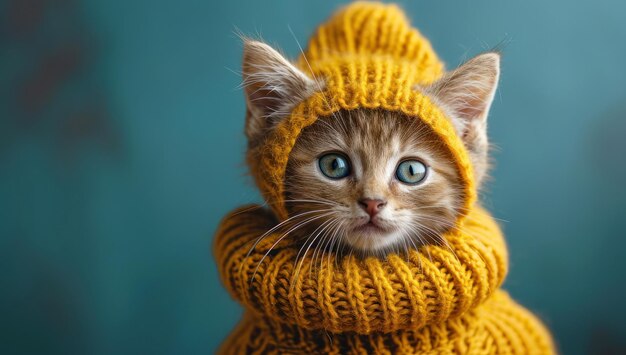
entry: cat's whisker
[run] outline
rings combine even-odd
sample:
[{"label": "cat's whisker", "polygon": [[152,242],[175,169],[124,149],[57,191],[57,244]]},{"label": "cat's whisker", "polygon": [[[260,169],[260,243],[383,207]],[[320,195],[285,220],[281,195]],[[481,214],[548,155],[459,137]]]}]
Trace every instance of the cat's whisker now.
[{"label": "cat's whisker", "polygon": [[291,204],[295,203],[310,204],[317,204],[331,206],[338,206],[336,205],[338,204],[329,202],[318,200],[312,200],[301,199],[297,200],[285,200],[284,202],[288,204],[291,203]]},{"label": "cat's whisker", "polygon": [[[407,234],[406,232],[407,237],[406,239],[412,244],[415,250],[415,251],[419,251],[419,247],[415,244],[415,242],[407,232]],[[419,264],[419,268],[420,272],[423,272],[423,269],[421,257],[419,253],[417,253],[415,254],[418,260]],[[410,260],[410,255],[409,258]]]},{"label": "cat's whisker", "polygon": [[[300,268],[307,254],[310,249],[315,243],[320,236],[323,238],[323,236],[332,226],[338,222],[338,218],[330,218],[325,221],[312,233],[307,237],[305,241],[300,248],[296,257],[296,263],[300,260]],[[304,248],[305,250],[304,254],[301,253]],[[324,225],[322,229],[322,225]],[[299,255],[302,254],[302,256]]]},{"label": "cat's whisker", "polygon": [[346,246],[348,243],[344,241],[340,243],[340,250],[338,250],[339,254],[343,256],[344,255],[345,255],[344,251]]},{"label": "cat's whisker", "polygon": [[[331,246],[331,254],[336,244],[337,246],[337,251],[334,255],[339,255],[339,247],[341,244],[341,240],[344,236],[342,235],[345,233],[343,228],[344,226],[344,221],[341,221],[340,224],[339,231],[340,231],[337,237],[335,242]],[[335,257],[335,263],[336,267],[339,267],[339,257]],[[329,256],[330,258],[330,253]]]},{"label": "cat's whisker", "polygon": [[[336,256],[336,255],[333,251],[335,242],[340,238],[341,238],[342,231],[342,227],[344,222],[340,220],[333,232],[333,234],[325,251],[327,254],[327,265],[329,265],[331,261],[331,256]],[[337,261],[338,257],[335,257],[335,262]],[[321,264],[320,267],[322,266]]]},{"label": "cat's whisker", "polygon": [[[422,230],[426,230],[428,236],[432,238],[436,241],[442,243],[453,255],[456,259],[458,261],[460,260],[459,259],[455,251],[450,244],[446,238],[438,232],[429,227],[419,224],[421,225],[419,225]],[[450,225],[451,228],[454,225]]]},{"label": "cat's whisker", "polygon": [[326,242],[322,246],[323,241],[322,241],[316,245],[316,249],[320,249],[313,252],[314,263],[313,264],[317,263],[317,256],[315,256],[315,252],[318,252],[320,260],[319,269],[320,270],[322,269],[323,265],[324,258],[324,254],[330,255],[331,254],[330,250],[331,244],[334,240],[336,235],[336,231],[341,223],[339,219],[337,224],[336,222],[330,233],[330,237],[326,238]]},{"label": "cat's whisker", "polygon": [[307,215],[320,212],[325,212],[329,210],[323,209],[319,210],[308,211],[295,215],[281,222],[267,231],[256,239],[244,258],[242,264],[243,265],[247,259],[251,254],[259,243],[268,235],[280,228],[284,225],[289,223],[295,219]]},{"label": "cat's whisker", "polygon": [[[300,191],[296,190],[298,191],[294,191],[298,197],[304,198],[307,199],[323,201],[339,206],[344,206],[345,204],[325,198],[308,193],[305,191]],[[292,184],[288,179],[285,183],[285,186],[288,187],[298,188],[302,188],[302,184]]]},{"label": "cat's whisker", "polygon": [[321,198],[315,199],[309,198],[311,199],[289,199],[284,201],[287,203],[295,203],[299,202],[310,203],[315,203],[328,205],[335,206],[339,206],[339,204],[333,201]]},{"label": "cat's whisker", "polygon": [[308,235],[303,242],[295,259],[294,263],[294,267],[295,267],[300,258],[301,253],[303,249],[307,244],[316,234],[319,230],[333,221],[333,220],[334,219],[330,218],[321,223],[320,224],[319,226],[315,228],[315,230]]},{"label": "cat's whisker", "polygon": [[311,258],[311,267],[309,270],[309,278],[311,278],[311,273],[315,271],[319,271],[319,268],[315,265],[317,265],[317,256],[320,251],[323,247],[324,243],[328,241],[330,239],[326,237],[331,233],[334,228],[334,225],[333,228],[329,228],[321,237],[318,243],[314,243],[313,250]]},{"label": "cat's whisker", "polygon": [[420,216],[420,218],[425,219],[436,221],[443,224],[446,228],[460,232],[471,236],[475,238],[476,236],[485,237],[485,235],[478,233],[475,231],[471,233],[470,232],[463,229],[459,226],[446,220],[438,219],[437,219],[433,216],[425,217],[427,216]]},{"label": "cat's whisker", "polygon": [[400,233],[401,237],[400,239],[402,242],[404,247],[404,251],[406,258],[406,260],[407,264],[408,264],[410,260],[409,259],[410,248],[407,241],[407,233],[404,229],[400,229]]},{"label": "cat's whisker", "polygon": [[[312,233],[303,244],[300,249],[296,258],[296,264],[300,259],[300,261],[292,277],[291,286],[292,288],[299,275],[304,261],[308,252],[315,241],[322,233],[335,223],[336,219],[331,218],[324,223],[328,223],[319,231],[317,233],[313,239],[309,242],[307,247],[307,242],[313,235]],[[303,248],[305,248],[304,254],[299,258],[300,253],[301,253]]]},{"label": "cat's whisker", "polygon": [[290,229],[285,233],[278,238],[267,251],[258,263],[254,271],[250,282],[252,283],[254,280],[259,268],[265,259],[273,249],[279,243],[293,231],[311,222],[320,218],[324,217],[333,212],[331,212],[326,214],[310,217],[304,221],[299,223],[294,227]]},{"label": "cat's whisker", "polygon": [[423,250],[425,250],[428,255],[430,261],[432,262],[432,257],[429,250],[427,241],[423,238],[422,237],[423,232],[424,230],[424,226],[418,223],[410,223],[409,226],[411,227],[414,232],[413,236],[417,238],[422,246],[424,246]]},{"label": "cat's whisker", "polygon": [[359,234],[354,241],[354,243],[352,244],[350,244],[350,252],[349,256],[352,257],[353,253],[356,249],[354,246],[355,245],[357,245],[364,236],[364,234]]},{"label": "cat's whisker", "polygon": [[[311,265],[316,265],[319,255],[326,247],[330,240],[329,233],[332,237],[332,234],[335,230],[337,225],[339,224],[339,220],[338,219],[336,224],[335,222],[332,227],[328,229],[326,233],[325,232],[320,240],[315,246],[312,256],[312,261]],[[310,276],[311,268],[309,271],[309,278]],[[320,264],[319,268],[321,269],[321,261]]]}]

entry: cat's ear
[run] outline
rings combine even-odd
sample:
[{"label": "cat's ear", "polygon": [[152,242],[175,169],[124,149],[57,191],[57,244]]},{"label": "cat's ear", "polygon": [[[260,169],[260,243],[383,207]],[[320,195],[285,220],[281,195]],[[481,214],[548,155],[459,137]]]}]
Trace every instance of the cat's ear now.
[{"label": "cat's ear", "polygon": [[248,110],[247,115],[245,132],[250,142],[255,142],[265,134],[267,130],[277,123],[294,107],[313,93],[317,87],[316,83],[286,59],[282,55],[267,44],[255,40],[244,39],[243,64],[242,72],[243,82]]},{"label": "cat's ear", "polygon": [[469,152],[475,169],[476,177],[479,182],[486,173],[488,166],[488,154],[487,118],[497,87],[500,69],[500,54],[491,52],[476,56],[454,70],[446,74],[439,80],[427,87],[422,88],[447,114],[455,127],[457,134],[461,137]]}]

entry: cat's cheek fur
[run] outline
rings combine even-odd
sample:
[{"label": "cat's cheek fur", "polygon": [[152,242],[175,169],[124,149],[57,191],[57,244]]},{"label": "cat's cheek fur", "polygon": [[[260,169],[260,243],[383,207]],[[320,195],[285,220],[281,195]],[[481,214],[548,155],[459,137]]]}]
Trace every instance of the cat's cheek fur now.
[{"label": "cat's cheek fur", "polygon": [[[322,246],[333,238],[347,248],[366,254],[383,255],[387,252],[429,243],[443,233],[454,223],[461,203],[459,178],[448,151],[439,144],[435,135],[420,121],[395,112],[362,109],[354,111],[341,111],[333,117],[320,118],[315,124],[304,129],[290,155],[286,178],[287,207],[291,216],[316,210],[325,215],[301,227],[305,239],[314,233],[314,237]],[[322,175],[317,166],[317,159],[329,150],[340,151],[350,159],[352,172],[350,176],[340,180],[332,180]],[[423,161],[430,167],[425,182],[415,185],[408,185],[397,180],[395,171],[399,163],[408,158],[415,158]],[[358,201],[364,198],[381,198],[387,205],[373,218],[380,228],[358,228],[369,221],[370,217],[359,205]]]}]

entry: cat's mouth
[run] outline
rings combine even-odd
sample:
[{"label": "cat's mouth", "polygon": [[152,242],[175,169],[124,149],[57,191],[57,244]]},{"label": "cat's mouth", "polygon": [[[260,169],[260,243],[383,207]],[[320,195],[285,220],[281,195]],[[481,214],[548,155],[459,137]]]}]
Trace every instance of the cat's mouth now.
[{"label": "cat's mouth", "polygon": [[381,249],[393,244],[397,241],[398,229],[395,225],[387,221],[376,218],[375,219],[365,220],[353,227],[346,237],[345,241],[353,247],[366,252]]},{"label": "cat's mouth", "polygon": [[369,234],[376,234],[380,235],[390,233],[389,229],[384,227],[379,223],[373,220],[370,220],[354,228],[354,231],[357,232]]}]

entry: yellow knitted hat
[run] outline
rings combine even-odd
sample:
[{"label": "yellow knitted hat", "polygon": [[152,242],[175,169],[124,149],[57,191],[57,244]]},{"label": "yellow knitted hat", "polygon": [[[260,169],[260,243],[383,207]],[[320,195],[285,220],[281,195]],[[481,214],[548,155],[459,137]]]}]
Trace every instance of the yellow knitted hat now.
[{"label": "yellow knitted hat", "polygon": [[314,123],[319,117],[329,116],[338,111],[362,108],[380,108],[404,113],[428,124],[449,149],[455,160],[464,188],[464,211],[469,210],[475,199],[475,191],[472,167],[466,150],[450,122],[439,108],[425,95],[418,90],[415,86],[431,83],[443,75],[443,64],[437,57],[428,41],[415,29],[411,27],[403,12],[395,5],[365,2],[355,2],[339,11],[318,29],[298,62],[299,68],[314,78],[324,83],[323,90],[314,94],[295,108],[268,136],[263,143],[248,152],[248,164],[263,195],[280,219],[288,217],[284,202],[284,178],[289,155],[302,129]]}]

